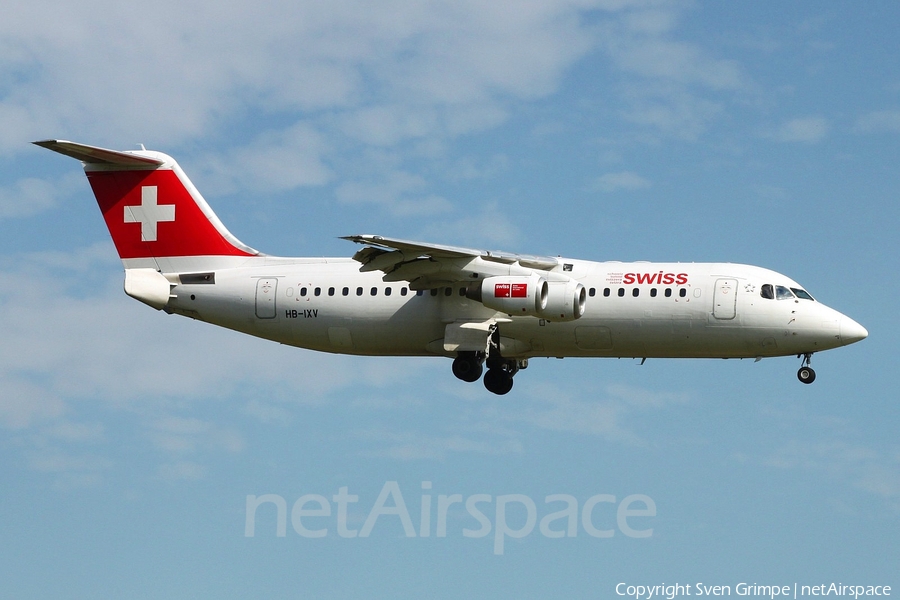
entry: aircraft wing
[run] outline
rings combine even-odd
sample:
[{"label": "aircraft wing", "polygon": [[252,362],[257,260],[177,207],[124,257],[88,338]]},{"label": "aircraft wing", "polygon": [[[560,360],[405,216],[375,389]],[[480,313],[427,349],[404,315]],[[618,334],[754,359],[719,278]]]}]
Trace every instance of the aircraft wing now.
[{"label": "aircraft wing", "polygon": [[360,270],[364,272],[380,270],[385,273],[384,281],[409,281],[413,289],[429,289],[462,281],[471,282],[487,276],[506,275],[523,270],[534,270],[549,271],[559,264],[559,258],[483,250],[390,238],[374,235],[354,235],[340,238],[367,246],[354,254],[353,259],[362,264]]}]

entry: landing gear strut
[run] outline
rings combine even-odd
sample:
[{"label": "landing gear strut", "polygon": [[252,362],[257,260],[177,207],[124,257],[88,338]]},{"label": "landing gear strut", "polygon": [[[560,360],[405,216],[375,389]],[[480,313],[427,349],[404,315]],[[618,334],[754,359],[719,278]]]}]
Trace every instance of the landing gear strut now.
[{"label": "landing gear strut", "polygon": [[798,371],[797,376],[800,381],[805,384],[812,384],[816,377],[816,373],[810,366],[812,353],[804,353],[801,367]]},{"label": "landing gear strut", "polygon": [[488,370],[484,377],[483,382],[486,389],[494,394],[501,395],[507,394],[513,388],[513,377],[521,368],[527,368],[527,360],[518,360],[505,358],[500,355],[500,334],[498,328],[494,328],[489,339],[488,352],[486,363]]}]

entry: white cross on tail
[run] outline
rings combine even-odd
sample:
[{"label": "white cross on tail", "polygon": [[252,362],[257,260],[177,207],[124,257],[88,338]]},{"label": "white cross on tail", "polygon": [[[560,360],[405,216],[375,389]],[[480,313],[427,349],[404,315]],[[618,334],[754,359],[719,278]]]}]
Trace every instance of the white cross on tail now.
[{"label": "white cross on tail", "polygon": [[124,223],[131,223],[140,222],[142,241],[157,241],[157,226],[159,222],[173,222],[175,218],[175,205],[157,205],[157,186],[145,186],[141,187],[142,196],[141,205],[124,206]]}]

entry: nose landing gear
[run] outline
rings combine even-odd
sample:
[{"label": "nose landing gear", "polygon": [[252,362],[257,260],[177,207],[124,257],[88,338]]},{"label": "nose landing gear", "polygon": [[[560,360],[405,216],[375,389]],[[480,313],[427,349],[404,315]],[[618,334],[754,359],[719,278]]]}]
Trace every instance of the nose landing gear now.
[{"label": "nose landing gear", "polygon": [[803,359],[801,366],[797,374],[799,380],[805,384],[812,384],[816,377],[816,373],[810,366],[812,353],[806,353],[802,355]]}]

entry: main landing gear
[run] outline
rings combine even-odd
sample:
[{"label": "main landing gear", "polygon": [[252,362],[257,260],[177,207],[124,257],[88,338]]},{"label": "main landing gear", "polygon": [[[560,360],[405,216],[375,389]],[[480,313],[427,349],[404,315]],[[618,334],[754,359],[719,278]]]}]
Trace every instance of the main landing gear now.
[{"label": "main landing gear", "polygon": [[508,359],[501,356],[499,349],[499,332],[495,327],[491,332],[487,347],[487,352],[467,351],[459,351],[453,362],[452,367],[453,374],[460,380],[468,382],[475,382],[480,378],[486,365],[488,370],[484,375],[483,382],[486,389],[494,394],[501,395],[507,394],[513,388],[513,377],[519,370],[527,367],[527,360]]},{"label": "main landing gear", "polygon": [[812,384],[816,377],[816,373],[810,366],[812,353],[806,353],[802,355],[803,359],[801,366],[797,374],[799,380],[805,384]]},{"label": "main landing gear", "polygon": [[482,364],[485,360],[485,356],[483,352],[467,351],[463,351],[458,353],[457,357],[453,361],[452,368],[453,374],[459,379],[466,382],[475,382],[481,377],[483,370]]},{"label": "main landing gear", "polygon": [[507,359],[488,360],[488,370],[484,377],[483,383],[486,389],[494,394],[503,395],[509,392],[513,386],[513,376],[517,373],[519,369],[527,366],[527,361],[519,361]]}]

